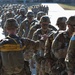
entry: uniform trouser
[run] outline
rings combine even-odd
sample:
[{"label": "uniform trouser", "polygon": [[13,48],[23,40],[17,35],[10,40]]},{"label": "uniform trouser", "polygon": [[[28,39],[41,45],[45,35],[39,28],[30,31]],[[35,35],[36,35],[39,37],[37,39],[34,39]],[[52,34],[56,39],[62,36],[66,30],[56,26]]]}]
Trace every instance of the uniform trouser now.
[{"label": "uniform trouser", "polygon": [[45,71],[45,68],[43,63],[38,63],[36,64],[36,68],[37,72],[36,70],[37,74],[38,75],[44,75]]},{"label": "uniform trouser", "polygon": [[28,61],[24,61],[25,65],[24,63],[24,69],[19,73],[7,74],[7,72],[5,72],[2,68],[1,73],[0,75],[31,75],[31,73]]},{"label": "uniform trouser", "polygon": [[4,71],[2,69],[1,74],[2,75],[26,75],[26,71],[25,73],[24,69],[19,73],[8,74]]}]

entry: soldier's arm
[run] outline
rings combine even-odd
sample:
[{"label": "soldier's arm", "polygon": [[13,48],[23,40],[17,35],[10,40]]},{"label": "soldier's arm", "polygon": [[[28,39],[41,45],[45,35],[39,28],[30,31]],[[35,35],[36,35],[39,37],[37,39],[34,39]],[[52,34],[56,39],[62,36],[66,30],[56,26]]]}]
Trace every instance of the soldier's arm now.
[{"label": "soldier's arm", "polygon": [[36,41],[26,38],[22,40],[23,42],[24,47],[25,45],[25,49],[33,49],[34,51],[34,52],[38,50],[39,46],[39,41]]},{"label": "soldier's arm", "polygon": [[32,39],[33,34],[35,30],[34,26],[33,25],[30,29],[27,37],[31,39]]},{"label": "soldier's arm", "polygon": [[71,38],[67,52],[67,55],[65,59],[67,70],[69,75],[74,75],[73,72],[75,73],[75,35]]},{"label": "soldier's arm", "polygon": [[46,53],[50,52],[51,48],[51,46],[53,38],[52,36],[49,36],[46,41],[45,44],[45,51]]}]

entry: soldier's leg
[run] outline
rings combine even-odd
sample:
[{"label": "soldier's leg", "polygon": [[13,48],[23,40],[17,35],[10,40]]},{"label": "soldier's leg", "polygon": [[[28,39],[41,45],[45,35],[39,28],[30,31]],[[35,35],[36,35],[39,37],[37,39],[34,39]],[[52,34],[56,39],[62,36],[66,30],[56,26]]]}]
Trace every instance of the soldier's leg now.
[{"label": "soldier's leg", "polygon": [[12,75],[31,75],[30,67],[29,66],[29,62],[28,61],[24,61],[24,68],[20,73],[14,74]]},{"label": "soldier's leg", "polygon": [[28,61],[23,61],[25,62],[24,67],[25,72],[27,75],[31,75],[31,73],[29,63]]},{"label": "soldier's leg", "polygon": [[45,60],[42,60],[41,63],[41,74],[39,75],[44,75],[45,73]]},{"label": "soldier's leg", "polygon": [[40,64],[38,62],[36,65],[36,75],[39,75],[40,71]]},{"label": "soldier's leg", "polygon": [[1,70],[1,75],[13,75],[11,74],[7,74],[2,68]]}]

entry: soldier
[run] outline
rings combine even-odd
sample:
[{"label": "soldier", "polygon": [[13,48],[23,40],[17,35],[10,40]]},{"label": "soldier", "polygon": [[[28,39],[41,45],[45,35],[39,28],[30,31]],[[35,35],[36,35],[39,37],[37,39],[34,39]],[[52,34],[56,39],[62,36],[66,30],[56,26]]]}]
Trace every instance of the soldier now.
[{"label": "soldier", "polygon": [[68,20],[67,22],[68,28],[68,30],[63,32],[60,32],[55,38],[52,43],[52,51],[54,55],[57,59],[58,61],[57,60],[58,64],[57,62],[58,65],[59,63],[57,71],[59,71],[59,74],[61,75],[66,74],[67,75],[65,71],[66,69],[65,63],[64,60],[66,56],[68,45],[69,47],[69,42],[72,35],[74,31],[74,27],[73,26],[75,23],[75,16],[71,16]]},{"label": "soldier", "polygon": [[74,59],[75,55],[75,16],[73,20],[71,16],[70,18],[69,21],[70,19],[69,25],[71,25],[74,30],[74,32],[70,40],[69,45],[67,50],[67,54],[65,59],[67,70],[68,75],[74,75],[75,73],[75,63],[74,65],[75,61],[75,57]]},{"label": "soldier", "polygon": [[[65,59],[67,70],[68,75],[75,75],[75,63],[74,65],[75,61],[75,57],[74,59],[75,55],[75,31],[74,33],[70,40],[69,45],[67,52],[66,58]],[[72,26],[75,28],[75,25]]]},{"label": "soldier", "polygon": [[[53,64],[55,63],[56,59],[52,53],[51,48],[52,43],[53,39],[58,35],[56,34],[60,34],[58,33],[62,31],[60,30],[66,30],[66,22],[67,18],[65,17],[59,17],[57,20],[56,25],[57,25],[59,29],[56,31],[55,31],[50,35],[49,36],[46,41],[45,46],[45,52],[46,52],[45,56],[46,62],[45,61],[46,65],[46,70],[45,68],[46,72],[45,70],[46,73],[50,73],[51,69],[54,65]],[[48,63],[52,64],[49,66]],[[51,66],[51,67],[50,68],[50,66]]]},{"label": "soldier", "polygon": [[25,8],[20,8],[19,13],[21,14],[16,18],[20,26],[21,22],[26,18],[25,14],[26,16],[26,12]]},{"label": "soldier", "polygon": [[15,14],[12,10],[12,8],[8,8],[8,10],[6,14],[5,15],[5,20],[7,20],[9,18],[14,18]]},{"label": "soldier", "polygon": [[36,48],[38,45],[37,44],[39,43],[37,43],[32,40],[27,39],[18,37],[16,34],[16,31],[18,27],[18,24],[16,20],[12,18],[8,18],[10,19],[7,19],[4,26],[7,32],[8,32],[8,36],[7,36],[3,39],[0,41],[0,48],[2,63],[2,68],[1,66],[2,72],[1,70],[1,75],[31,75],[31,73],[29,69],[29,66],[27,61],[24,61],[24,59],[23,52],[24,52],[26,48],[30,48],[31,49],[36,50]]},{"label": "soldier", "polygon": [[[41,74],[39,75],[41,75],[42,72],[42,75],[44,74],[44,69],[43,65],[44,67],[44,62],[39,60],[42,59],[40,58],[44,56],[44,49],[45,45],[44,47],[45,42],[48,37],[48,35],[52,33],[53,30],[49,28],[50,18],[49,17],[45,15],[46,16],[43,16],[41,17],[40,22],[41,28],[37,29],[33,34],[33,38],[31,39],[36,40],[41,40],[41,43],[40,48],[38,52],[34,54],[36,56],[34,56],[36,63],[37,67],[36,65],[37,71],[37,75]],[[41,53],[41,54],[40,55],[40,53]]]},{"label": "soldier", "polygon": [[22,22],[19,30],[18,35],[21,36],[27,37],[29,31],[32,23],[36,24],[34,23],[37,22],[34,18],[34,13],[31,11],[30,10],[27,14],[27,18],[23,21]]}]

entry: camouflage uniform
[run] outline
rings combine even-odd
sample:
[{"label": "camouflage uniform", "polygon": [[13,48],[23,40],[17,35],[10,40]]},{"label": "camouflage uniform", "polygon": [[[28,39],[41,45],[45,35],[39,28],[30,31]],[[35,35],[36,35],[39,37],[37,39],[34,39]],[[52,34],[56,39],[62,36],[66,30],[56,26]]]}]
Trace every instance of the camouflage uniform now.
[{"label": "camouflage uniform", "polygon": [[24,50],[28,48],[36,50],[37,45],[36,47],[37,43],[31,40],[23,38],[18,37],[16,34],[17,33],[13,33],[17,30],[18,26],[18,24],[16,20],[12,18],[8,19],[7,19],[4,26],[8,32],[9,35],[5,37],[5,38],[0,41],[0,49],[1,53],[2,65],[1,70],[2,68],[1,75],[31,75],[30,69],[28,63],[28,61],[24,61],[24,57],[23,54]]},{"label": "camouflage uniform", "polygon": [[[68,74],[71,75],[74,75],[75,73],[75,57],[74,59],[75,53],[75,45],[74,47],[75,43],[75,33],[74,33],[70,40],[68,49],[65,61],[66,63],[67,70]],[[69,74],[70,73],[71,71],[71,74]]]},{"label": "camouflage uniform", "polygon": [[68,75],[74,75],[75,73],[75,68],[74,70],[75,66],[74,61],[75,63],[74,56],[75,56],[74,53],[75,53],[74,49],[75,37],[75,16],[71,16],[68,21],[68,24],[71,25],[72,29],[73,27],[74,33],[71,38],[69,44],[67,51],[67,54],[65,60],[67,69]]}]

